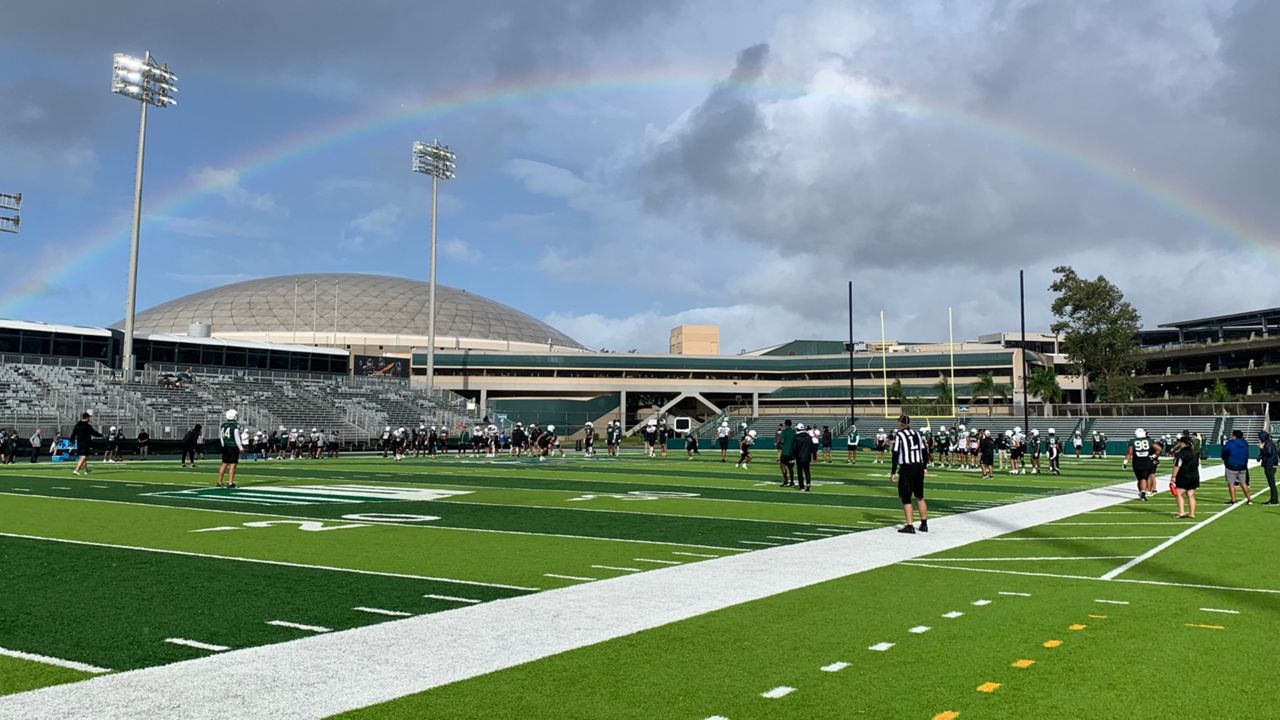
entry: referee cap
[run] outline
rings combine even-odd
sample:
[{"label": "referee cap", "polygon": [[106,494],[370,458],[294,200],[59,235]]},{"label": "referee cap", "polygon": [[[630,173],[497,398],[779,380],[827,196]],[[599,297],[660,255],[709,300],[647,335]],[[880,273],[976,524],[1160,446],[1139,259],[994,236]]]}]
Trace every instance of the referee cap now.
[{"label": "referee cap", "polygon": [[911,421],[910,417],[906,413],[900,415],[898,419],[898,423],[902,425],[909,425]]}]

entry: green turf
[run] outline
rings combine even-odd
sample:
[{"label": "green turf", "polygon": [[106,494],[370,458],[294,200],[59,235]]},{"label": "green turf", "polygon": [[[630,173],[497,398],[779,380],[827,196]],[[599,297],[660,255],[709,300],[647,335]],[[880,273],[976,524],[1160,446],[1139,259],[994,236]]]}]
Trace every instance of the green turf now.
[{"label": "green turf", "polygon": [[82,680],[93,676],[92,674],[57,666],[0,655],[0,695],[11,694],[39,688]]},{"label": "green turf", "polygon": [[393,577],[290,567],[6,537],[0,537],[0,562],[5,568],[5,602],[0,605],[0,647],[41,654],[118,670],[165,663],[208,655],[208,651],[167,643],[164,639],[174,637],[237,648],[295,639],[311,633],[265,624],[271,619],[340,629],[389,620],[386,616],[352,610],[361,606],[420,614],[456,608],[458,603],[422,597],[431,594],[491,600],[522,594],[517,591]]},{"label": "green turf", "polygon": [[[1268,593],[968,571],[897,565],[757,601],[343,715],[347,718],[653,718],[932,718],[951,710],[960,718],[1250,718],[1275,701],[1269,638],[1280,621],[1280,577],[1273,557],[1242,551],[1280,521],[1274,509],[1240,508],[1120,578],[1225,584],[1272,590]],[[1083,548],[1061,540],[1035,543],[1065,557]],[[967,557],[985,546],[1020,544],[988,541],[942,554]],[[796,689],[784,698],[767,700],[760,694],[782,685]],[[1041,573],[1068,573],[1061,562],[1042,562]],[[843,671],[825,672],[819,668],[838,662],[850,663]],[[896,644],[884,653],[867,649],[882,641]],[[978,692],[984,683],[999,683],[994,693]],[[1148,503],[1134,514],[1158,516]],[[1238,615],[1211,613],[1200,608],[1236,610]],[[1035,662],[1024,670],[1011,665],[1021,659]],[[908,632],[918,625],[932,628],[921,635]],[[941,616],[954,610],[965,614],[952,620]],[[1238,557],[1245,575],[1226,557]],[[1097,603],[1099,599],[1128,602],[1124,605]]]}]

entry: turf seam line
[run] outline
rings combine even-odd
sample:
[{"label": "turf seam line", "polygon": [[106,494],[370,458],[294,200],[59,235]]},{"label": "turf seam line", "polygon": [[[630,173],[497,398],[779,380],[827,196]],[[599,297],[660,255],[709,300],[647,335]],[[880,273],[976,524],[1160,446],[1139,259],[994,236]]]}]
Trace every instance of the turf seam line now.
[{"label": "turf seam line", "polygon": [[51,656],[24,652],[0,647],[0,655],[13,658],[66,668],[92,674],[100,674],[113,672],[109,669],[89,664]]},{"label": "turf seam line", "polygon": [[0,537],[7,537],[128,550],[252,563],[369,575],[434,581],[447,583],[537,592],[540,588],[528,587],[417,575],[297,563],[281,561],[210,554],[176,550],[76,540],[0,532]]}]

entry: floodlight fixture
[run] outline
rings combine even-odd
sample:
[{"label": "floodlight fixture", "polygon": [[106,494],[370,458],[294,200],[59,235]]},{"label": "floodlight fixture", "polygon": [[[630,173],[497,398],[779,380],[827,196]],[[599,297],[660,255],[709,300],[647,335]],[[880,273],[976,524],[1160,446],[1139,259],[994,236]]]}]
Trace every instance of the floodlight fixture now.
[{"label": "floodlight fixture", "polygon": [[165,64],[160,64],[147,52],[140,58],[117,52],[113,57],[111,89],[113,93],[139,101],[141,110],[135,176],[135,186],[128,279],[127,285],[122,354],[122,370],[126,382],[131,382],[134,376],[135,360],[133,351],[136,305],[137,275],[147,115],[148,107],[164,108],[176,105],[177,75]]},{"label": "floodlight fixture", "polygon": [[178,91],[176,86],[177,76],[164,65],[157,63],[148,52],[140,59],[120,53],[113,56],[112,92],[134,99],[155,107],[167,107],[178,104],[174,96]]},{"label": "floodlight fixture", "polygon": [[437,139],[430,144],[419,141],[414,142],[412,148],[412,168],[414,172],[429,175],[432,180],[432,193],[429,284],[428,339],[426,379],[428,398],[432,394],[434,387],[434,369],[436,298],[437,213],[438,181],[455,178],[456,154],[446,145],[441,145]]}]

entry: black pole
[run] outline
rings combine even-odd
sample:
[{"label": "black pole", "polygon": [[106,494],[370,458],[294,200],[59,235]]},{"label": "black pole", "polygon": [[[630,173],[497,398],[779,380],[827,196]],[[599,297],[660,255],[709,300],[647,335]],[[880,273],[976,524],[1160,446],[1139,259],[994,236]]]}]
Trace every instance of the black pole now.
[{"label": "black pole", "polygon": [[1022,359],[1023,383],[1024,413],[1024,431],[1030,436],[1029,417],[1029,398],[1027,390],[1028,377],[1026,325],[1025,320],[1025,298],[1024,271],[1020,270],[1019,274],[1020,292],[1020,300]]},{"label": "black pole", "polygon": [[848,283],[848,310],[849,340],[846,349],[849,355],[849,395],[850,425],[855,423],[854,369],[854,347],[853,324],[853,290],[851,279]]}]

